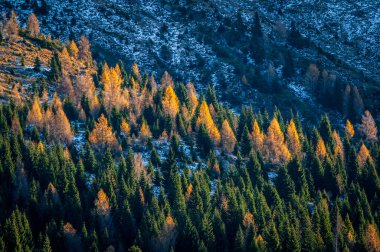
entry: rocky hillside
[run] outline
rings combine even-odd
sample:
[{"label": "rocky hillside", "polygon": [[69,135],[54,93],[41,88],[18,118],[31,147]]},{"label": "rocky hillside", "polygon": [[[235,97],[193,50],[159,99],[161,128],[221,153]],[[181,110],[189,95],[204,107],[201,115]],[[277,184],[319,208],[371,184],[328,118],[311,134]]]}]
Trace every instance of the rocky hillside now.
[{"label": "rocky hillside", "polygon": [[[161,76],[164,70],[168,70],[175,79],[194,82],[198,90],[205,89],[209,83],[215,87],[221,100],[235,104],[237,109],[243,104],[261,108],[269,108],[275,105],[300,110],[307,114],[317,111],[315,119],[326,112],[335,114],[340,108],[331,108],[322,107],[312,90],[305,82],[304,74],[310,63],[317,63],[322,73],[322,68],[332,72],[345,84],[357,85],[363,98],[368,97],[364,102],[365,107],[377,114],[379,85],[379,55],[375,45],[379,43],[378,27],[379,19],[375,1],[357,2],[346,1],[337,3],[333,0],[323,1],[316,4],[306,0],[298,1],[251,1],[238,1],[210,0],[206,2],[157,0],[141,1],[104,1],[100,0],[44,1],[32,1],[15,0],[2,3],[2,10],[16,9],[22,23],[32,11],[36,12],[41,22],[42,32],[64,40],[83,34],[89,37],[98,60],[115,61],[121,57],[128,66],[137,61],[145,71]],[[257,67],[264,76],[270,64],[274,67],[282,87],[282,95],[263,93],[252,84],[256,81],[252,74]],[[251,46],[253,21],[255,12],[259,13],[265,35],[266,50],[266,60],[259,65],[254,59]],[[309,40],[311,46],[301,49],[297,49],[287,44],[284,38],[289,32],[292,20],[300,32]],[[283,54],[287,49],[292,53],[296,70],[293,78],[283,79],[281,70],[285,64]],[[242,79],[244,75],[249,85],[243,85]]]}]

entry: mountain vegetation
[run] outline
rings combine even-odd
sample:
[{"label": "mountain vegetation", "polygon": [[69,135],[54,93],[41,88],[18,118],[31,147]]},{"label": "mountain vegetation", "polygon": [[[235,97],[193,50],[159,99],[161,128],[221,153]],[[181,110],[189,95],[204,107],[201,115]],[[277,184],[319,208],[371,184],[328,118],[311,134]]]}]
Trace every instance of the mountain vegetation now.
[{"label": "mountain vegetation", "polygon": [[[380,149],[376,122],[370,111],[364,109],[357,89],[347,86],[347,115],[341,123],[342,127],[332,127],[328,115],[322,116],[318,124],[303,123],[297,112],[273,108],[273,114],[245,105],[238,114],[219,99],[212,85],[199,94],[192,83],[176,82],[166,70],[158,82],[156,75],[141,72],[136,62],[129,68],[120,61],[116,64],[96,61],[92,54],[89,40],[83,36],[77,41],[62,42],[40,33],[40,25],[35,15],[30,14],[25,28],[19,26],[16,13],[12,12],[1,25],[0,98],[0,251],[334,251],[380,251]],[[305,74],[308,82],[318,87],[322,80],[329,82],[329,73],[321,74],[317,66],[311,64]],[[263,33],[257,15],[254,32],[256,39],[253,43],[256,61],[262,60]],[[275,77],[269,74],[270,89],[264,92],[276,92],[278,85]],[[301,46],[305,42],[294,30],[290,42]],[[320,93],[321,98],[328,93]]]}]

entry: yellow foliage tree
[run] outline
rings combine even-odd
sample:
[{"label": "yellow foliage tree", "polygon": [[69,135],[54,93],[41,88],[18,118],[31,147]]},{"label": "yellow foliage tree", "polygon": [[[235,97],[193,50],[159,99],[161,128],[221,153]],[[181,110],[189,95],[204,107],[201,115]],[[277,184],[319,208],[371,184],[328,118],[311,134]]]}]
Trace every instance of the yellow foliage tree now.
[{"label": "yellow foliage tree", "polygon": [[192,82],[188,83],[186,87],[187,89],[188,98],[190,105],[191,115],[193,115],[198,105],[198,100],[196,92],[193,84],[191,83]]},{"label": "yellow foliage tree", "polygon": [[369,111],[365,111],[365,113],[362,117],[362,122],[360,126],[359,127],[359,131],[364,138],[365,138],[365,141],[372,144],[376,142],[377,140],[377,127],[374,119]]},{"label": "yellow foliage tree", "polygon": [[190,198],[191,194],[193,190],[193,186],[190,182],[189,184],[186,191],[186,196],[185,197],[187,202]]},{"label": "yellow foliage tree", "polygon": [[221,138],[221,146],[223,150],[227,152],[231,152],[234,150],[236,143],[236,138],[233,131],[230,126],[227,120],[223,120],[225,121],[223,122],[220,134]]},{"label": "yellow foliage tree", "polygon": [[112,127],[108,125],[108,120],[104,117],[103,113],[99,118],[93,130],[90,134],[89,136],[89,140],[93,145],[101,150],[103,150],[108,147],[112,148],[116,148],[117,146],[117,140],[114,133],[112,131]]},{"label": "yellow foliage tree", "polygon": [[291,155],[284,141],[284,136],[282,131],[276,118],[274,117],[271,122],[268,128],[267,135],[264,141],[265,145],[264,155],[269,162],[273,164],[278,165],[282,164],[290,160],[291,156]]},{"label": "yellow foliage tree", "polygon": [[326,156],[327,153],[326,150],[325,144],[322,138],[320,137],[319,137],[316,148],[316,155],[320,158],[318,159],[324,160]]},{"label": "yellow foliage tree", "polygon": [[121,85],[123,81],[120,70],[117,70],[117,68],[112,68],[104,67],[104,70],[102,74],[101,80],[103,84],[103,97],[105,106],[108,114],[114,106],[118,110],[124,108],[129,103],[124,99],[129,98],[129,93],[127,96],[122,92],[125,92],[121,89]]},{"label": "yellow foliage tree", "polygon": [[174,83],[172,78],[168,72],[166,70],[161,78],[161,85],[164,87],[171,85],[169,86],[174,86]]},{"label": "yellow foliage tree", "polygon": [[34,13],[33,13],[31,14],[30,14],[27,20],[27,31],[29,35],[35,37],[39,35],[39,33],[40,29],[38,20]]},{"label": "yellow foliage tree", "polygon": [[358,156],[359,165],[362,169],[368,159],[371,163],[373,161],[369,151],[363,142],[362,144],[359,151]]},{"label": "yellow foliage tree", "polygon": [[179,107],[180,103],[178,98],[172,87],[170,85],[166,87],[162,101],[163,112],[167,115],[173,118],[175,118],[175,117],[179,111]]},{"label": "yellow foliage tree", "polygon": [[130,127],[126,120],[123,117],[120,127],[120,129],[123,135],[127,137],[128,135],[129,137],[130,131]]},{"label": "yellow foliage tree", "polygon": [[40,129],[42,127],[43,123],[43,119],[40,105],[39,98],[36,96],[34,99],[34,101],[31,110],[29,110],[27,117],[27,123],[31,125],[33,125]]},{"label": "yellow foliage tree", "polygon": [[264,133],[262,133],[258,124],[257,120],[254,120],[252,133],[251,134],[251,139],[253,148],[257,151],[262,150],[264,141]]},{"label": "yellow foliage tree", "polygon": [[368,251],[375,252],[379,252],[380,250],[380,242],[379,235],[376,228],[374,224],[369,224],[367,227],[367,228],[364,239],[365,241],[365,246],[367,250]]},{"label": "yellow foliage tree", "polygon": [[349,120],[346,121],[345,132],[346,136],[350,139],[355,135],[355,131],[353,126]]},{"label": "yellow foliage tree", "polygon": [[69,47],[70,55],[75,59],[79,58],[78,57],[79,50],[74,40],[72,40],[69,45]]},{"label": "yellow foliage tree", "polygon": [[301,144],[298,133],[296,127],[295,123],[294,123],[293,119],[291,119],[288,125],[286,133],[287,141],[287,145],[289,150],[293,156],[300,156],[301,152]]},{"label": "yellow foliage tree", "polygon": [[135,63],[134,63],[131,68],[131,70],[133,77],[137,79],[138,82],[141,82],[142,80],[142,78],[140,74],[138,65]]},{"label": "yellow foliage tree", "polygon": [[334,155],[336,159],[338,156],[338,155],[342,158],[340,159],[344,159],[344,149],[343,144],[338,133],[337,133],[335,129],[333,133],[334,146],[335,144],[334,151]]},{"label": "yellow foliage tree", "polygon": [[200,107],[199,113],[198,117],[196,121],[196,127],[198,130],[200,125],[204,125],[206,128],[211,138],[216,145],[219,143],[220,139],[220,134],[211,116],[208,105],[205,101],[203,101]]},{"label": "yellow foliage tree", "polygon": [[139,136],[141,140],[146,141],[150,138],[151,138],[152,135],[148,125],[144,119],[140,128],[140,134]]},{"label": "yellow foliage tree", "polygon": [[102,215],[106,215],[110,212],[110,208],[109,199],[108,197],[102,188],[98,191],[97,198],[95,201],[95,206],[96,204],[98,214]]},{"label": "yellow foliage tree", "polygon": [[86,37],[82,35],[78,44],[79,54],[78,53],[79,58],[87,63],[91,66],[92,64],[92,57],[90,47],[91,46],[90,43]]},{"label": "yellow foliage tree", "polygon": [[52,112],[52,117],[48,119],[50,119],[48,124],[50,124],[49,131],[48,131],[51,138],[59,142],[65,143],[67,144],[72,142],[73,138],[73,134],[70,123],[64,111],[63,110],[62,106],[58,106],[60,107],[56,107],[56,111],[54,115]]}]

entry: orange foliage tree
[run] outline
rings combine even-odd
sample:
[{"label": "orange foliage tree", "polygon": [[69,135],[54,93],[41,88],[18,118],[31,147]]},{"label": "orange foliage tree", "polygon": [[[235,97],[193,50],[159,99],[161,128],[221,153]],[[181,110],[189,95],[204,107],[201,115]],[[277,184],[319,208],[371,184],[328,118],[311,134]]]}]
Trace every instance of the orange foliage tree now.
[{"label": "orange foliage tree", "polygon": [[264,153],[266,158],[269,162],[273,164],[278,165],[282,164],[290,160],[291,156],[291,155],[284,141],[284,136],[282,131],[276,118],[273,118],[268,128],[267,135],[264,140],[265,148]]},{"label": "orange foliage tree", "polygon": [[69,47],[70,55],[75,59],[79,58],[78,57],[79,50],[74,40],[72,40],[69,45]]},{"label": "orange foliage tree", "polygon": [[326,156],[327,153],[326,150],[325,144],[322,138],[320,137],[319,137],[316,148],[316,155],[320,158],[318,159],[324,160]]},{"label": "orange foliage tree", "polygon": [[121,89],[121,85],[123,81],[120,69],[117,65],[115,68],[109,68],[105,64],[101,79],[103,86],[103,97],[105,106],[108,113],[110,113],[111,109],[114,107],[118,110],[128,107],[129,103],[129,94],[128,90]]},{"label": "orange foliage tree", "polygon": [[223,120],[225,121],[223,122],[220,134],[221,138],[221,145],[223,150],[227,152],[231,152],[234,150],[236,143],[236,138],[233,131],[230,126],[227,120]]},{"label": "orange foliage tree", "polygon": [[380,241],[378,233],[376,228],[374,224],[369,224],[367,227],[367,228],[364,239],[365,241],[365,246],[367,250],[368,251],[375,252],[379,252],[380,250]]},{"label": "orange foliage tree", "polygon": [[335,129],[333,133],[334,147],[334,155],[336,159],[338,156],[338,155],[342,158],[340,159],[344,159],[344,149],[343,144],[338,133],[337,133]]},{"label": "orange foliage tree", "polygon": [[29,111],[27,117],[27,123],[31,125],[33,125],[40,129],[41,128],[43,123],[43,119],[40,105],[39,98],[36,96],[34,99],[34,101],[32,107]]},{"label": "orange foliage tree", "polygon": [[167,115],[173,118],[176,116],[179,111],[179,107],[180,103],[178,98],[172,87],[170,85],[166,87],[162,100],[162,102],[163,112]]},{"label": "orange foliage tree", "polygon": [[253,149],[257,151],[262,150],[264,141],[264,133],[262,132],[261,131],[259,126],[257,120],[254,120],[252,133],[251,134],[251,138]]},{"label": "orange foliage tree", "polygon": [[110,212],[110,208],[109,199],[108,197],[102,188],[98,191],[97,198],[95,201],[95,204],[97,208],[97,213],[101,215],[106,215]]},{"label": "orange foliage tree", "polygon": [[295,123],[294,123],[293,119],[291,119],[288,126],[286,131],[287,145],[289,150],[293,156],[300,156],[301,152],[301,144],[298,133],[296,127]]},{"label": "orange foliage tree", "polygon": [[117,140],[114,133],[112,131],[112,127],[108,125],[108,121],[103,114],[99,117],[99,118],[92,132],[90,133],[89,138],[90,143],[94,145],[96,147],[101,150],[103,150],[108,147],[112,148],[116,148],[117,144]]},{"label": "orange foliage tree", "polygon": [[199,113],[198,117],[196,121],[196,128],[198,129],[200,125],[204,125],[206,128],[210,136],[214,143],[214,144],[218,144],[220,140],[220,134],[211,116],[208,105],[205,101],[203,101],[200,107]]},{"label": "orange foliage tree", "polygon": [[186,87],[187,88],[187,92],[188,98],[190,105],[191,115],[193,115],[198,105],[198,101],[196,92],[193,84],[192,83],[188,83]]},{"label": "orange foliage tree", "polygon": [[371,163],[372,162],[372,158],[369,151],[365,145],[363,142],[358,153],[358,157],[359,165],[362,169],[367,161],[368,159]]},{"label": "orange foliage tree", "polygon": [[361,134],[365,139],[366,142],[371,143],[371,144],[376,142],[377,140],[377,127],[375,122],[370,112],[369,111],[365,111],[365,113],[363,117],[362,118],[362,122],[360,126],[359,125],[359,130]]},{"label": "orange foliage tree", "polygon": [[34,13],[33,13],[31,14],[30,14],[27,20],[27,31],[30,36],[35,36],[35,37],[39,35],[40,29],[38,20]]},{"label": "orange foliage tree", "polygon": [[353,126],[349,120],[346,121],[345,132],[346,136],[350,139],[355,135],[355,131]]},{"label": "orange foliage tree", "polygon": [[148,139],[152,137],[152,135],[148,125],[144,119],[140,128],[140,136],[139,134],[140,139],[144,141],[144,142],[148,140]]}]

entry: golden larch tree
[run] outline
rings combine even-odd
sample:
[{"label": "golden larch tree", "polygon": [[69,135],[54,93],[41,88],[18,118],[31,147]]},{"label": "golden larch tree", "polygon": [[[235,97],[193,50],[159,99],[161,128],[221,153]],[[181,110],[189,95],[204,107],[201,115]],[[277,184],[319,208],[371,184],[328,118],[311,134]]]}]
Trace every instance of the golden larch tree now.
[{"label": "golden larch tree", "polygon": [[274,117],[271,122],[268,128],[267,132],[267,136],[266,136],[264,141],[265,147],[264,153],[266,158],[269,162],[273,164],[278,165],[282,164],[290,160],[291,156],[291,155],[285,143],[284,139],[284,135],[276,118]]},{"label": "golden larch tree", "polygon": [[89,136],[89,140],[93,145],[101,150],[103,150],[108,147],[112,148],[116,148],[117,146],[117,140],[114,133],[112,131],[112,127],[108,125],[108,121],[103,114],[99,117],[99,118],[93,130],[90,134]]},{"label": "golden larch tree", "polygon": [[343,144],[339,135],[336,131],[336,130],[333,131],[334,149],[334,156],[336,159],[339,155],[341,158],[342,159],[344,159],[344,149]]},{"label": "golden larch tree", "polygon": [[363,137],[364,137],[366,142],[369,143],[373,144],[374,143],[377,141],[377,127],[375,122],[370,112],[369,113],[368,109],[362,117],[362,121],[360,126],[359,127],[359,131]]},{"label": "golden larch tree", "polygon": [[97,208],[97,213],[100,215],[106,215],[110,212],[110,208],[109,199],[108,197],[102,188],[98,191],[96,201],[95,199],[95,204]]},{"label": "golden larch tree", "polygon": [[61,108],[56,111],[55,118],[55,124],[54,135],[56,140],[66,143],[71,143],[73,139],[73,134],[70,123],[65,113],[62,108]]},{"label": "golden larch tree", "polygon": [[186,201],[189,201],[191,194],[193,190],[193,186],[192,183],[189,183],[188,187],[187,185],[187,188],[185,196]]},{"label": "golden larch tree", "polygon": [[134,78],[137,78],[135,79],[139,82],[143,81],[142,80],[141,74],[140,74],[138,65],[135,63],[134,63],[131,68],[131,72]]},{"label": "golden larch tree", "polygon": [[37,18],[33,12],[32,14],[30,14],[27,20],[27,31],[29,35],[33,37],[37,37],[39,35],[40,29],[39,22]]},{"label": "golden larch tree", "polygon": [[70,123],[60,103],[56,103],[56,105],[51,104],[53,105],[51,106],[55,108],[55,113],[52,113],[51,110],[47,110],[49,111],[45,117],[46,122],[45,123],[46,127],[48,130],[49,135],[51,139],[56,141],[68,144],[72,142],[73,138],[73,134]]},{"label": "golden larch tree", "polygon": [[9,19],[5,24],[2,32],[5,38],[7,38],[13,40],[17,38],[19,33],[19,26],[17,16],[15,12],[16,11],[12,11]]},{"label": "golden larch tree", "polygon": [[327,152],[326,151],[326,147],[324,142],[322,138],[320,136],[317,142],[316,149],[316,154],[319,158],[320,160],[324,160],[326,156]]},{"label": "golden larch tree", "polygon": [[59,53],[59,59],[61,63],[62,69],[62,75],[65,75],[69,76],[69,74],[72,70],[72,64],[70,55],[68,51],[67,47],[65,47],[61,50],[63,51]]},{"label": "golden larch tree", "polygon": [[41,110],[40,103],[38,96],[35,96],[32,107],[29,111],[27,117],[27,123],[31,125],[33,125],[40,129],[42,129],[41,128],[43,124],[43,118]]},{"label": "golden larch tree", "polygon": [[167,115],[173,118],[175,118],[175,117],[179,111],[179,107],[180,103],[178,98],[172,87],[173,86],[167,86],[165,89],[164,96],[163,94],[162,102],[163,112]]},{"label": "golden larch tree", "polygon": [[350,139],[355,135],[355,131],[353,126],[349,120],[346,121],[345,132],[346,136]]},{"label": "golden larch tree", "polygon": [[204,125],[206,128],[210,136],[214,143],[214,144],[218,144],[220,140],[220,134],[211,116],[208,105],[205,101],[203,101],[200,107],[199,113],[198,117],[196,121],[196,127],[198,130],[200,125]]},{"label": "golden larch tree", "polygon": [[367,251],[374,252],[380,252],[380,240],[378,232],[375,225],[373,224],[369,224],[367,227],[365,234],[364,241],[365,239],[365,246],[367,250]]},{"label": "golden larch tree", "polygon": [[127,121],[123,118],[120,126],[121,133],[126,137],[128,137],[130,133],[130,127]]},{"label": "golden larch tree", "polygon": [[221,139],[221,146],[223,150],[230,153],[231,152],[234,150],[236,143],[236,138],[233,131],[230,126],[227,120],[224,120],[220,133]]},{"label": "golden larch tree", "polygon": [[78,57],[79,50],[74,40],[71,40],[71,41],[69,45],[69,51],[71,56],[75,59],[79,58]]},{"label": "golden larch tree", "polygon": [[91,66],[92,62],[92,56],[90,48],[90,43],[86,37],[82,35],[78,43],[79,55],[78,53],[79,58],[87,63]]},{"label": "golden larch tree", "polygon": [[293,156],[297,156],[299,157],[301,153],[301,144],[297,130],[296,126],[293,120],[294,119],[291,119],[288,125],[286,132],[286,139],[287,145],[289,150]]},{"label": "golden larch tree", "polygon": [[264,137],[264,133],[262,132],[261,131],[259,126],[257,120],[254,120],[252,133],[251,134],[251,140],[253,148],[256,151],[260,151],[263,149]]},{"label": "golden larch tree", "polygon": [[172,78],[168,72],[166,70],[161,78],[161,85],[164,87],[169,86],[169,85],[173,87],[174,87],[174,83]]},{"label": "golden larch tree", "polygon": [[120,71],[118,71],[114,68],[109,68],[104,67],[104,71],[103,71],[101,80],[103,84],[103,97],[105,106],[108,113],[110,113],[111,109],[114,107],[118,110],[124,108],[123,105],[125,106],[125,102],[123,94],[123,90],[121,89],[121,85],[123,81]]},{"label": "golden larch tree", "polygon": [[152,137],[152,135],[148,125],[146,121],[144,119],[140,128],[140,133],[139,135],[140,139],[144,141],[144,142],[148,140],[148,139]]},{"label": "golden larch tree", "polygon": [[369,151],[364,143],[363,142],[359,150],[358,155],[359,166],[362,168],[363,168],[367,160],[369,160],[371,162],[373,161]]},{"label": "golden larch tree", "polygon": [[187,92],[188,98],[190,105],[191,115],[193,115],[198,105],[198,100],[195,88],[194,87],[193,83],[189,82],[186,87],[187,88]]}]

